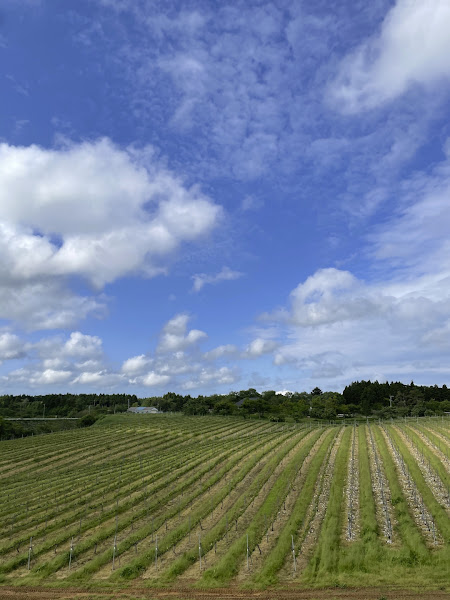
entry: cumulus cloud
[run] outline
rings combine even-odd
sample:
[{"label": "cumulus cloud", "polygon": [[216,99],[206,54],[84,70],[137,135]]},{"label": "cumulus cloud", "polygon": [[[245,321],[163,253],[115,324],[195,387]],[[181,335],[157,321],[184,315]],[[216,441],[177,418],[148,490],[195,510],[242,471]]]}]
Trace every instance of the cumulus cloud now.
[{"label": "cumulus cloud", "polygon": [[3,258],[0,279],[26,281],[45,276],[82,275],[99,287],[126,274],[135,272],[156,273],[163,268],[156,261],[173,251],[184,241],[191,241],[210,231],[219,219],[220,210],[195,187],[186,189],[177,177],[156,163],[150,150],[120,149],[107,139],[70,145],[56,150],[49,150],[36,146],[18,147],[0,144],[0,242]]},{"label": "cumulus cloud", "polygon": [[70,328],[89,315],[100,318],[106,315],[107,310],[106,299],[102,296],[82,296],[71,291],[61,282],[44,278],[40,281],[24,282],[1,281],[0,275],[0,317],[20,324],[28,330],[61,329]]},{"label": "cumulus cloud", "polygon": [[30,377],[30,383],[33,385],[49,385],[68,382],[72,375],[72,371],[61,370],[57,370],[48,368],[38,375]]},{"label": "cumulus cloud", "polygon": [[333,87],[334,96],[341,101],[346,109],[352,112],[372,108],[398,97],[414,84],[429,86],[438,81],[450,78],[450,64],[448,60],[450,53],[450,38],[448,34],[450,26],[450,3],[439,0],[429,0],[425,2],[412,2],[408,0],[398,0],[385,17],[380,30],[372,39],[362,45],[342,62],[340,73]]},{"label": "cumulus cloud", "polygon": [[7,332],[3,332],[5,333],[0,333],[0,361],[5,360],[17,359],[22,358],[26,355],[26,348],[24,343],[17,335]]},{"label": "cumulus cloud", "polygon": [[261,356],[273,352],[277,348],[278,344],[276,341],[267,339],[260,338],[256,338],[249,344],[246,350],[243,355],[244,358],[256,358]]},{"label": "cumulus cloud", "polygon": [[137,356],[129,358],[122,363],[121,371],[127,375],[139,374],[145,370],[152,361],[150,358],[143,354]]},{"label": "cumulus cloud", "polygon": [[170,376],[158,374],[154,372],[150,372],[140,378],[139,382],[148,387],[159,386],[166,384],[171,380]]},{"label": "cumulus cloud", "polygon": [[160,353],[172,352],[176,352],[187,348],[196,344],[203,339],[207,338],[207,334],[205,332],[195,329],[193,329],[187,332],[187,325],[190,318],[188,314],[178,314],[167,322],[161,333],[159,343],[156,351]]},{"label": "cumulus cloud", "polygon": [[90,388],[113,387],[124,382],[123,376],[121,374],[108,372],[107,369],[95,372],[85,371],[76,376],[70,383],[74,385],[86,385],[92,387]]},{"label": "cumulus cloud", "polygon": [[64,345],[62,351],[64,355],[75,357],[82,357],[84,358],[98,355],[102,353],[102,340],[97,336],[85,335],[78,331],[70,333],[70,337]]},{"label": "cumulus cloud", "polygon": [[291,310],[288,318],[297,324],[303,326],[313,326],[342,321],[349,319],[354,320],[375,313],[382,308],[382,300],[375,291],[369,294],[364,290],[361,282],[349,272],[331,268],[319,269],[315,274],[307,278],[305,282],[298,285],[290,294]]},{"label": "cumulus cloud", "polygon": [[205,332],[198,330],[188,330],[189,315],[182,313],[176,315],[165,324],[161,331],[158,344],[154,353],[144,354],[129,358],[122,364],[121,371],[131,385],[136,386],[153,387],[159,390],[164,390],[169,383],[175,388],[188,390],[199,389],[207,385],[224,385],[236,381],[236,370],[231,368],[215,364],[216,362],[228,357],[238,356],[238,349],[233,345],[224,345],[202,354],[198,348],[198,343],[207,337]]},{"label": "cumulus cloud", "polygon": [[291,295],[289,310],[273,316],[280,324],[280,344],[274,355],[274,365],[295,367],[302,379],[310,378],[311,382],[333,380],[335,386],[344,385],[350,380],[371,378],[381,380],[398,378],[402,375],[416,380],[421,377],[430,383],[435,383],[436,373],[440,373],[447,362],[449,346],[445,337],[450,321],[450,277],[441,277],[419,276],[380,282],[365,282],[347,272],[327,269],[319,271],[297,287]]},{"label": "cumulus cloud", "polygon": [[177,176],[158,162],[152,149],[120,148],[106,138],[78,144],[67,143],[58,149],[46,149],[38,146],[18,147],[0,143],[0,252],[2,259],[0,266],[0,318],[11,319],[34,329],[69,327],[89,314],[96,315],[104,313],[106,301],[102,298],[77,296],[66,285],[70,276],[82,276],[99,289],[125,275],[140,274],[150,277],[166,271],[166,260],[182,243],[195,241],[212,230],[220,218],[221,210],[195,186],[187,188]]},{"label": "cumulus cloud", "polygon": [[225,266],[220,272],[214,275],[209,275],[202,273],[193,275],[192,278],[194,282],[192,290],[195,292],[199,292],[205,285],[210,284],[214,284],[218,283],[222,281],[226,281],[235,280],[243,276],[243,273],[236,271],[234,271],[229,268]]},{"label": "cumulus cloud", "polygon": [[103,352],[101,337],[84,334],[76,330],[75,332],[70,333],[68,340],[61,336],[45,337],[29,346],[42,360],[50,360],[59,363],[69,360],[82,360],[82,364],[101,359]]},{"label": "cumulus cloud", "polygon": [[182,387],[186,390],[201,388],[206,385],[212,384],[216,386],[220,385],[231,384],[235,382],[237,378],[236,373],[228,367],[221,367],[216,369],[210,368],[201,368],[194,378],[184,381]]}]

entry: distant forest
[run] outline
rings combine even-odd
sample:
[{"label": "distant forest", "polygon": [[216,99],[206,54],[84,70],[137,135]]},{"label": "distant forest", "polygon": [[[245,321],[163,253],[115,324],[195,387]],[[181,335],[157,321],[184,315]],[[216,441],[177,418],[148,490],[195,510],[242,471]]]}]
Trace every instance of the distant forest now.
[{"label": "distant forest", "polygon": [[299,421],[308,417],[327,420],[345,417],[375,416],[380,418],[441,415],[450,412],[450,389],[445,386],[418,386],[412,382],[408,385],[399,382],[383,383],[366,381],[349,384],[342,393],[324,392],[317,387],[310,392],[278,394],[271,390],[259,393],[253,388],[237,392],[233,391],[228,394],[192,397],[169,392],[163,396],[139,398],[135,395],[119,394],[51,394],[38,396],[18,395],[0,395],[0,435],[4,437],[29,433],[23,422],[5,421],[3,417],[18,418],[28,418],[81,417],[80,425],[89,425],[102,415],[127,411],[128,407],[153,406],[164,412],[182,412],[188,415],[239,415],[249,418],[267,418],[277,421]]}]

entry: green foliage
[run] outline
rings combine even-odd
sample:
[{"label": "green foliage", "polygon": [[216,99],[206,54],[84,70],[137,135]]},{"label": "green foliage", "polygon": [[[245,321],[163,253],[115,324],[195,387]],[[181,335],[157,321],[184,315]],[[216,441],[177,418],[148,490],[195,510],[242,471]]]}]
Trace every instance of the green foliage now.
[{"label": "green foliage", "polygon": [[91,426],[95,423],[97,419],[94,415],[89,414],[84,416],[83,416],[78,423],[79,428],[80,427],[87,427]]}]

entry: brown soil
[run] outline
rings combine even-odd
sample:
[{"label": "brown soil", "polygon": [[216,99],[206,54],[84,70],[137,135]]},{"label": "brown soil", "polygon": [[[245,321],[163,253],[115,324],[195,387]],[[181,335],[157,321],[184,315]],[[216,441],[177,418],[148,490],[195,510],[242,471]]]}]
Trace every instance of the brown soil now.
[{"label": "brown soil", "polygon": [[262,591],[256,591],[233,588],[202,590],[183,588],[169,590],[159,589],[131,588],[126,590],[88,590],[80,588],[68,588],[64,589],[28,587],[15,587],[5,586],[0,588],[0,600],[111,600],[115,598],[126,600],[150,599],[165,600],[331,600],[378,600],[383,597],[389,600],[448,600],[450,596],[448,592],[440,590],[424,590],[418,591],[387,588],[364,588],[344,589],[340,588],[310,589],[302,589],[291,587],[283,589],[274,589]]}]

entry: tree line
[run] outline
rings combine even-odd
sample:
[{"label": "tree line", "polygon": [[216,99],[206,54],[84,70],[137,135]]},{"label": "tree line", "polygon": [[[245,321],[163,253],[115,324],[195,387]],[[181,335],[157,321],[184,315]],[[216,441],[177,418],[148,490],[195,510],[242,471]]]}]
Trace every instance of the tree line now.
[{"label": "tree line", "polygon": [[[232,391],[225,395],[213,394],[208,396],[200,395],[196,397],[169,392],[161,396],[139,398],[133,394],[51,394],[34,396],[24,395],[0,395],[0,417],[27,418],[86,417],[82,423],[88,424],[101,415],[127,411],[128,407],[153,406],[162,412],[182,412],[188,415],[205,415],[209,414],[267,418],[278,421],[290,420],[299,421],[308,417],[316,419],[331,419],[342,417],[375,416],[382,418],[412,416],[423,416],[440,415],[450,411],[450,390],[445,386],[421,386],[399,382],[383,383],[369,381],[352,382],[341,393],[330,391],[323,392],[317,387],[310,392],[298,392],[278,393],[273,390],[259,392],[254,388],[238,391]],[[3,419],[0,423],[0,434],[6,434],[15,427],[25,427]]]}]

